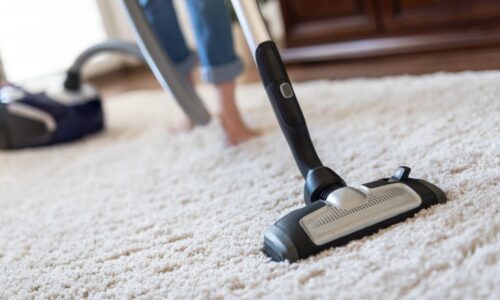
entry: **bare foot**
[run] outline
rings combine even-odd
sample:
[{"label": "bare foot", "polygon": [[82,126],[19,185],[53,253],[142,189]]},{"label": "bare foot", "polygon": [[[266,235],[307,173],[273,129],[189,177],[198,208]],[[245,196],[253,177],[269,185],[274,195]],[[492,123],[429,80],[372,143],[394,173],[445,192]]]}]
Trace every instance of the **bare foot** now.
[{"label": "bare foot", "polygon": [[192,130],[194,126],[190,119],[184,118],[182,121],[171,127],[169,129],[170,132],[175,134],[184,132],[188,132]]},{"label": "bare foot", "polygon": [[226,135],[227,140],[228,144],[234,146],[246,141],[259,135],[259,132],[256,131],[247,127],[239,118],[230,120],[225,118],[221,115],[220,117],[222,126]]},{"label": "bare foot", "polygon": [[215,85],[219,100],[219,115],[221,123],[226,135],[228,144],[231,145],[236,145],[248,140],[258,135],[259,133],[247,127],[241,117],[240,112],[236,104],[235,97],[235,84],[233,80],[221,83]]}]

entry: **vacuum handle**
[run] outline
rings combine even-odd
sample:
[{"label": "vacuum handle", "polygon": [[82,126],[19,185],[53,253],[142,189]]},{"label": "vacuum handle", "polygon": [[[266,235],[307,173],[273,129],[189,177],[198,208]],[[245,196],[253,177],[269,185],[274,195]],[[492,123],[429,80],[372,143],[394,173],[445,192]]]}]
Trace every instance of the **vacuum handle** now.
[{"label": "vacuum handle", "polygon": [[310,137],[305,120],[277,48],[275,44],[271,39],[269,35],[255,0],[232,0],[232,3],[243,30],[245,37],[252,52],[260,74],[261,79],[265,88],[279,123],[294,156],[296,163],[305,179],[311,170],[323,166],[316,152]]},{"label": "vacuum handle", "polygon": [[316,152],[310,137],[306,122],[299,104],[287,74],[280,57],[279,52],[274,42],[268,41],[258,45],[255,55],[255,59],[259,70],[260,76],[265,88],[281,129],[287,141],[292,152],[297,165],[304,178],[306,178],[310,171],[322,166],[322,164]]}]

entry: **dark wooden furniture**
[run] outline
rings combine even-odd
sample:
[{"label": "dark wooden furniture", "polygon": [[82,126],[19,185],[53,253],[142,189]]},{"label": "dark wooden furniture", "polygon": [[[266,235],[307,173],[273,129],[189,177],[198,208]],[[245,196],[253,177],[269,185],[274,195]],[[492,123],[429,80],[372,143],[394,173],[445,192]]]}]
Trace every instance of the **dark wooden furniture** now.
[{"label": "dark wooden furniture", "polygon": [[334,0],[280,0],[286,34],[283,55],[284,60],[289,62],[300,61],[313,61],[364,57],[405,53],[415,53],[424,51],[489,46],[500,46],[500,0]]}]

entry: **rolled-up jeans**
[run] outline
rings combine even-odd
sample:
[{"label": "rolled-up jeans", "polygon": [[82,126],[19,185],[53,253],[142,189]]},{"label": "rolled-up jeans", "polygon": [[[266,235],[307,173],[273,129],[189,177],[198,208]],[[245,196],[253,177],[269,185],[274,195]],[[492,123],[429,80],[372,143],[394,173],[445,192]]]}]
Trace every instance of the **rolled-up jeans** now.
[{"label": "rolled-up jeans", "polygon": [[[236,54],[234,49],[229,12],[223,0],[184,0],[187,6],[196,39],[198,56],[201,66],[201,75],[205,81],[216,84],[234,80],[243,70],[242,62]],[[139,0],[149,22],[163,49],[180,70],[187,75],[191,72],[197,61],[196,56],[187,45],[179,24],[172,0]]]}]

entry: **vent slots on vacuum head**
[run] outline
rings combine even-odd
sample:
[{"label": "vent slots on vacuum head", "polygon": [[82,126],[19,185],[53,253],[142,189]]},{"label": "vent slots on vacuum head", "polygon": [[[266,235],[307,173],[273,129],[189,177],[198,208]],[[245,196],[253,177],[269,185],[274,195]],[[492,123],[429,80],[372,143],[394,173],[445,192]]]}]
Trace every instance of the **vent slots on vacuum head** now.
[{"label": "vent slots on vacuum head", "polygon": [[327,205],[320,209],[302,218],[300,223],[315,245],[322,245],[339,238],[382,221],[420,206],[421,202],[421,198],[407,186],[400,184],[395,184],[375,189],[380,191],[371,191],[366,196],[366,202],[359,206],[349,209],[338,208],[332,205]]}]

